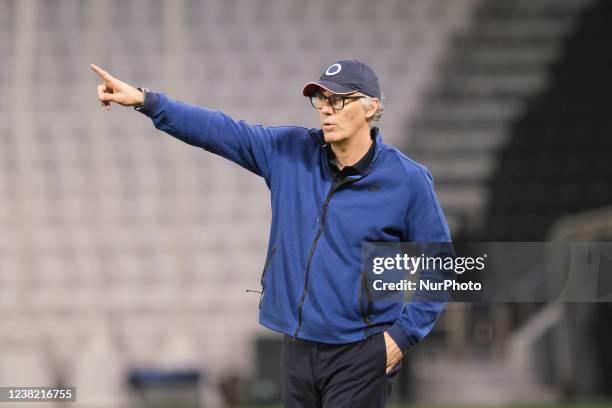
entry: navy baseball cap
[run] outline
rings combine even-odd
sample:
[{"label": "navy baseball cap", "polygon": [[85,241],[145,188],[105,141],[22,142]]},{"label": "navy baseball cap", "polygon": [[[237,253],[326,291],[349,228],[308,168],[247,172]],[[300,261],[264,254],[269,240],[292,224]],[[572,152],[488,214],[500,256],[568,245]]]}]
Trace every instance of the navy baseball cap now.
[{"label": "navy baseball cap", "polygon": [[305,85],[303,91],[303,96],[309,96],[321,88],[326,90],[335,94],[349,94],[355,92],[360,92],[366,95],[380,99],[381,95],[379,83],[378,79],[374,71],[367,65],[355,59],[349,60],[340,60],[329,66],[316,82],[310,82]]}]

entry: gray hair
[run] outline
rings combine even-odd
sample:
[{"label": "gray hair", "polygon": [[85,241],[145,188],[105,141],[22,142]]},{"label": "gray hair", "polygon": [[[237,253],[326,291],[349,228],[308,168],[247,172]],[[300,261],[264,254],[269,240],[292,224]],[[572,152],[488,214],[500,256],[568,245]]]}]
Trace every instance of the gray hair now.
[{"label": "gray hair", "polygon": [[[384,95],[381,94],[381,97],[379,101],[379,106],[376,112],[373,116],[368,122],[370,128],[377,127],[382,117],[384,111],[384,107],[382,103],[382,99],[384,99]],[[366,95],[363,95],[364,97],[358,100],[367,108],[370,107],[374,99]]]}]

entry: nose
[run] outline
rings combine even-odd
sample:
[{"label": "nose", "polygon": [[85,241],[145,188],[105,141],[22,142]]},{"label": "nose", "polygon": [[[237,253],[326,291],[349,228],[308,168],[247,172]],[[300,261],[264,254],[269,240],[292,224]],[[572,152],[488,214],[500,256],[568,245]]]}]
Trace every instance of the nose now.
[{"label": "nose", "polygon": [[320,108],[320,112],[325,115],[330,115],[334,113],[334,111],[330,103],[328,102],[327,102]]}]

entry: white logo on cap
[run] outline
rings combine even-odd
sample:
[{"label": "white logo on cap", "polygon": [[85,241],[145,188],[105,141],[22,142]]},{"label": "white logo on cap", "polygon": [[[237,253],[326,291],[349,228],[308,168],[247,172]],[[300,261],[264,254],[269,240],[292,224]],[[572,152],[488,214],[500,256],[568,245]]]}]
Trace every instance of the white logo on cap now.
[{"label": "white logo on cap", "polygon": [[342,67],[341,64],[337,63],[336,63],[332,65],[325,71],[325,75],[330,76],[336,75],[337,74],[341,71]]}]

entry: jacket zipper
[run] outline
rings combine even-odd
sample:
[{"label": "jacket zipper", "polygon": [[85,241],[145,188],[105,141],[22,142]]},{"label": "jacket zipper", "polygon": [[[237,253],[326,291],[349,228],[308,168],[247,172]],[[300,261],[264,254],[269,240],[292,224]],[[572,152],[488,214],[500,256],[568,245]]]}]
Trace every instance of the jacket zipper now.
[{"label": "jacket zipper", "polygon": [[[332,179],[332,186],[327,196],[322,209],[320,219],[320,226],[311,246],[307,262],[304,281],[304,287],[298,306],[298,324],[293,337],[297,338],[302,325],[302,309],[308,289],[308,280],[312,259],[320,236],[323,231],[326,218],[328,205],[333,193],[346,184],[354,182],[364,177],[366,175],[362,175],[359,179],[344,179],[343,182],[335,186]],[[368,173],[374,163],[377,159],[379,155],[375,155],[368,167]]]},{"label": "jacket zipper", "polygon": [[[368,327],[373,325],[372,321],[370,320],[369,316],[371,301],[371,296],[367,284],[367,275],[365,271],[362,271],[361,278],[361,285],[359,295],[359,303],[363,321],[368,325]],[[364,307],[363,302],[362,296],[365,289],[367,297],[367,308]]]},{"label": "jacket zipper", "polygon": [[351,182],[358,181],[355,179],[344,179],[344,181],[334,186],[333,182],[330,190],[326,197],[320,216],[320,226],[311,246],[306,267],[304,283],[304,287],[298,306],[298,325],[293,337],[297,337],[302,325],[302,309],[308,289],[308,281],[312,260],[318,241],[323,231],[326,220],[328,205],[333,193],[337,191],[341,187]]}]

